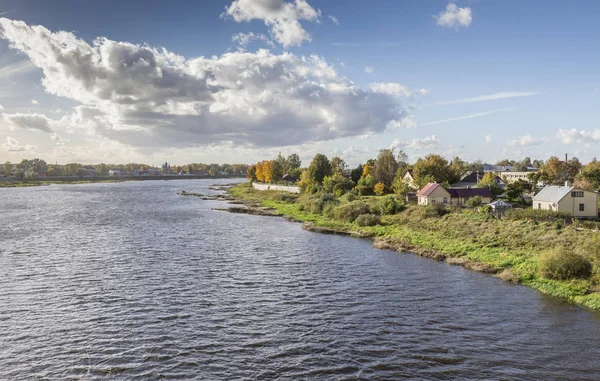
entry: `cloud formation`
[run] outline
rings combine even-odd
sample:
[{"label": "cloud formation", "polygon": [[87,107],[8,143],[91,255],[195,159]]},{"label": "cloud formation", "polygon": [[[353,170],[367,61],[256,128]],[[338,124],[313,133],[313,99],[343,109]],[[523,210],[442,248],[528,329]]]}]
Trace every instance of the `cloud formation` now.
[{"label": "cloud formation", "polygon": [[444,101],[435,102],[433,105],[444,105],[457,104],[477,102],[493,100],[530,96],[539,95],[539,92],[524,92],[511,91],[507,92],[500,92],[481,96]]},{"label": "cloud formation", "polygon": [[511,109],[495,109],[497,110],[492,110],[463,116],[450,118],[421,124],[421,126],[427,126],[434,125],[451,122],[460,120],[476,118],[504,111],[511,111]]},{"label": "cloud formation", "polygon": [[329,15],[328,18],[337,26],[341,25],[340,24],[340,23],[337,17],[335,16]]},{"label": "cloud formation", "polygon": [[592,131],[589,131],[573,129],[569,130],[565,129],[560,129],[556,135],[557,138],[565,144],[580,143],[586,144],[600,142],[600,129],[596,129]]},{"label": "cloud formation", "polygon": [[37,147],[32,145],[27,145],[23,146],[19,144],[19,142],[15,139],[9,136],[7,136],[6,142],[2,145],[5,151],[9,152],[10,153],[18,153],[23,152],[30,153],[34,151]]},{"label": "cloud formation", "polygon": [[10,114],[4,113],[2,115],[2,119],[13,127],[26,129],[33,130],[37,130],[45,132],[52,132],[50,125],[50,120],[45,116],[41,114],[31,113],[20,113]]},{"label": "cloud formation", "polygon": [[417,138],[413,139],[411,143],[407,145],[407,148],[417,149],[418,150],[427,149],[431,149],[435,148],[440,144],[440,140],[439,139],[436,135],[433,135],[428,137],[422,138]]},{"label": "cloud formation", "polygon": [[373,92],[378,93],[385,94],[396,97],[402,97],[400,96],[409,97],[414,93],[407,87],[398,83],[387,82],[389,83],[371,83],[370,88]]},{"label": "cloud formation", "polygon": [[[404,113],[397,98],[391,95],[361,89],[348,79],[339,75],[334,67],[318,56],[300,57],[290,53],[274,54],[265,49],[254,53],[234,52],[208,58],[202,57],[188,59],[163,49],[100,38],[90,44],[67,32],[52,32],[41,26],[30,26],[23,22],[0,18],[2,37],[8,40],[11,47],[25,54],[43,73],[42,83],[47,93],[71,99],[81,104],[72,114],[56,122],[56,128],[84,128],[115,141],[141,147],[191,147],[203,144],[230,142],[240,145],[263,147],[299,144],[310,141],[320,141],[382,132],[390,122],[402,120]],[[48,124],[38,124],[36,129],[49,130]],[[302,8],[305,2],[297,0],[294,6]],[[15,124],[19,124],[14,114],[8,117]],[[295,9],[303,14],[309,11]]]},{"label": "cloud formation", "polygon": [[472,12],[470,7],[459,8],[455,3],[450,2],[447,6],[445,10],[441,12],[435,17],[437,25],[447,27],[467,27],[471,24],[472,20]]},{"label": "cloud formation", "polygon": [[526,136],[522,136],[517,139],[509,141],[508,144],[512,146],[527,147],[540,145],[548,142],[549,140],[550,139],[544,137],[540,138],[536,138],[530,135],[524,135]]},{"label": "cloud formation", "polygon": [[268,45],[272,47],[274,46],[274,43],[265,36],[264,34],[260,33],[256,34],[252,32],[248,33],[237,33],[232,36],[232,41],[238,45],[238,51],[245,52],[247,45],[253,41],[258,40],[264,41]]},{"label": "cloud formation", "polygon": [[225,12],[220,16],[224,17],[231,16],[235,22],[248,22],[254,20],[262,20],[269,29],[272,38],[278,42],[285,48],[293,46],[300,46],[303,42],[312,40],[309,34],[302,26],[299,20],[316,21],[320,18],[321,14],[320,10],[312,8],[305,0],[296,0],[293,2],[288,2],[281,0],[235,0],[230,5],[225,8]]},{"label": "cloud formation", "polygon": [[374,70],[372,66],[366,66],[364,69],[364,70],[367,74],[371,74],[375,71]]}]

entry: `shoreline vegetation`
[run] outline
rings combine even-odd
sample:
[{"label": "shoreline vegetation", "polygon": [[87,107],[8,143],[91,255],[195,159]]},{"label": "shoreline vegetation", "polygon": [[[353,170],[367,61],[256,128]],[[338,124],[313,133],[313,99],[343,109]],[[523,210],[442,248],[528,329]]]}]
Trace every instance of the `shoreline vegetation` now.
[{"label": "shoreline vegetation", "polygon": [[[345,235],[373,240],[373,247],[412,253],[494,275],[505,281],[530,287],[546,294],[561,298],[600,311],[600,240],[596,223],[587,224],[559,216],[554,217],[547,213],[516,213],[503,219],[496,219],[480,208],[447,207],[442,205],[427,207],[403,204],[395,195],[379,196],[357,196],[351,193],[338,198],[330,194],[294,194],[278,191],[258,191],[249,182],[233,186],[228,189],[229,201],[237,206],[224,210],[241,213],[240,209],[247,209],[243,213],[280,216],[288,220],[304,223],[303,228],[314,232]],[[578,254],[573,253],[578,248]]]}]

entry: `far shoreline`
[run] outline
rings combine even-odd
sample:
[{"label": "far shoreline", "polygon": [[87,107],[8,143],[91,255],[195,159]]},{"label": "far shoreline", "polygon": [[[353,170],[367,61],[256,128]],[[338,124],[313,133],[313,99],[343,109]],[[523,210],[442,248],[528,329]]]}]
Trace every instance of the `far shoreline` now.
[{"label": "far shoreline", "polygon": [[162,181],[178,180],[227,179],[242,179],[245,177],[238,175],[217,175],[213,176],[209,175],[173,175],[169,176],[106,176],[84,177],[44,177],[33,180],[27,181],[12,179],[0,178],[0,188],[13,188],[30,187],[43,186],[55,184],[80,184],[103,183],[114,183],[136,181]]}]

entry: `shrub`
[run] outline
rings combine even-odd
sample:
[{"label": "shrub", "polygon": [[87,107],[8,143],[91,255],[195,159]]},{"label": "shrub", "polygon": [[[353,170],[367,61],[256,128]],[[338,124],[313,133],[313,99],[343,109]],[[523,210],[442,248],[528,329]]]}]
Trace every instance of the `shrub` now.
[{"label": "shrub", "polygon": [[380,182],[376,184],[375,183],[374,189],[374,193],[379,196],[384,194],[385,192],[385,184],[381,182]]},{"label": "shrub", "polygon": [[559,280],[566,280],[574,278],[589,278],[592,272],[592,267],[591,262],[579,255],[562,247],[559,247],[541,254],[538,261],[540,275],[545,278]]},{"label": "shrub", "polygon": [[279,200],[286,203],[293,203],[296,201],[297,197],[296,195],[285,193],[283,193],[278,196]]},{"label": "shrub", "polygon": [[481,205],[482,199],[480,196],[469,197],[465,202],[465,205],[469,207],[477,207]]},{"label": "shrub", "polygon": [[540,222],[547,221],[561,221],[568,220],[572,217],[568,213],[537,209],[515,209],[517,208],[507,210],[505,218],[516,220],[531,220]]},{"label": "shrub", "polygon": [[356,219],[356,224],[360,226],[373,226],[377,225],[381,223],[380,217],[376,215],[370,214],[360,214]]},{"label": "shrub", "polygon": [[332,204],[333,206],[337,205],[338,202],[333,194],[328,193],[324,193],[326,194],[323,194],[317,199],[312,202],[311,207],[310,209],[312,213],[319,214],[323,213],[323,212],[328,204]]},{"label": "shrub", "polygon": [[373,189],[374,188],[367,186],[359,185],[354,188],[354,190],[359,194],[357,195],[363,196],[372,195],[374,194]]},{"label": "shrub", "polygon": [[388,195],[381,199],[379,203],[380,214],[385,215],[391,215],[401,211],[404,207],[403,203],[399,202],[394,196]]},{"label": "shrub", "polygon": [[332,212],[331,217],[348,222],[353,222],[360,214],[369,214],[369,206],[364,202],[359,200],[337,206]]},{"label": "shrub", "polygon": [[449,211],[446,207],[445,205],[436,203],[434,204],[427,205],[425,209],[426,213],[425,213],[427,217],[437,217],[442,216],[448,213]]}]

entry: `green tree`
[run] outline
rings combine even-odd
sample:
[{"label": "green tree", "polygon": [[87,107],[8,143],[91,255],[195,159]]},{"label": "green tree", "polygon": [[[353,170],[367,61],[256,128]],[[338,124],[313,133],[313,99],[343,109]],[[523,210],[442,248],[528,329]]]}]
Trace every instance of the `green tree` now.
[{"label": "green tree", "polygon": [[106,164],[102,163],[96,166],[96,171],[99,176],[104,176],[108,175],[109,168]]},{"label": "green tree", "polygon": [[351,180],[355,183],[357,183],[361,177],[363,172],[363,166],[359,164],[356,168],[351,171]]},{"label": "green tree", "polygon": [[8,161],[3,164],[3,174],[8,177],[9,176],[11,176],[14,168],[13,164],[10,162]]},{"label": "green tree", "polygon": [[436,181],[440,183],[452,184],[459,180],[459,176],[450,168],[448,161],[439,155],[434,154],[430,154],[423,159],[419,158],[413,167],[413,173],[415,184],[420,188],[430,182]]},{"label": "green tree", "polygon": [[494,196],[498,196],[504,193],[504,189],[498,183],[496,174],[492,172],[486,172],[476,186],[476,187],[481,188],[488,188]]},{"label": "green tree", "polygon": [[375,162],[374,175],[377,182],[380,182],[389,187],[391,186],[397,171],[398,167],[398,163],[395,157],[393,149],[381,149]]},{"label": "green tree", "polygon": [[527,191],[530,187],[529,183],[519,178],[517,181],[510,183],[506,185],[506,194],[507,198],[511,201],[516,202],[522,201],[523,194]]},{"label": "green tree", "polygon": [[332,170],[330,162],[326,156],[322,154],[317,154],[313,159],[310,164],[307,170],[309,178],[312,184],[316,184],[321,185],[324,177],[332,174]]},{"label": "green tree", "polygon": [[337,156],[331,158],[331,166],[332,174],[336,174],[343,175],[347,165],[344,160]]}]

